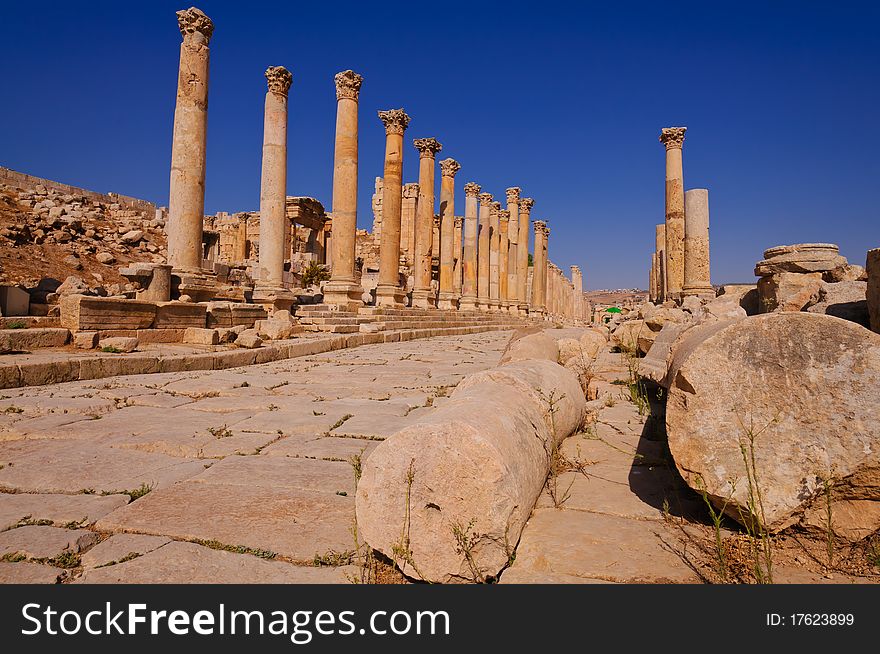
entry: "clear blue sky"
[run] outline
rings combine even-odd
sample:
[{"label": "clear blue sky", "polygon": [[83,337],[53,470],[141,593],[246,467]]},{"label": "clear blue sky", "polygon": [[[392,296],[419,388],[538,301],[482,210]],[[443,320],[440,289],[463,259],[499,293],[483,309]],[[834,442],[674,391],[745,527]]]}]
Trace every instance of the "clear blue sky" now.
[{"label": "clear blue sky", "polygon": [[[203,0],[197,4],[216,22],[211,51],[206,212],[258,209],[265,67],[282,64],[291,70],[288,194],[316,196],[330,209],[335,106],[333,74],[349,67],[361,74],[359,226],[370,227],[373,178],[382,174],[384,135],[376,110],[403,107],[412,116],[404,162],[405,181],[417,181],[417,161],[411,138],[434,135],[462,166],[457,179],[456,213],[463,213],[463,183],[473,180],[498,197],[515,184],[536,200],[532,218],[550,220],[550,258],[563,267],[582,265],[586,288],[645,286],[655,224],[664,220],[664,151],[657,139],[662,126],[688,125],[684,156],[685,186],[710,188],[713,282],[753,281],[752,267],[766,247],[795,242],[835,242],[852,262],[864,264],[866,249],[880,246],[880,14],[877,3],[747,2],[457,3],[335,2],[246,3]],[[167,204],[171,138],[180,38],[174,13],[185,2],[4,3],[0,45],[5,63],[0,119],[0,165],[99,191],[113,191]]]}]

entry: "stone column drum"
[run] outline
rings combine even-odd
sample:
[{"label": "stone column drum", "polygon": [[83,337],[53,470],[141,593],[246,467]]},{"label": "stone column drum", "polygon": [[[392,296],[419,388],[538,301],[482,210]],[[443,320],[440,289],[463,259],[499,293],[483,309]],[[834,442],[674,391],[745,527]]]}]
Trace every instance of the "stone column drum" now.
[{"label": "stone column drum", "polygon": [[205,174],[208,96],[209,44],[215,24],[197,7],[177,12],[178,25],[183,38],[180,50],[179,72],[173,132],[169,201],[169,216],[167,225],[168,247],[168,263],[178,272],[198,272],[202,269]]},{"label": "stone column drum", "polygon": [[455,231],[454,218],[454,179],[461,166],[455,159],[448,158],[440,162],[441,174],[440,208],[439,212],[441,224],[440,249],[440,279],[438,308],[446,310],[453,310],[458,308],[458,300],[455,294],[453,277],[454,273],[454,263],[456,256],[454,252]]},{"label": "stone column drum", "polygon": [[534,221],[534,245],[532,291],[532,297],[530,311],[542,317],[545,313],[544,298],[544,285],[546,280],[547,254],[547,238],[549,231],[544,221]]},{"label": "stone column drum", "polygon": [[408,183],[403,186],[401,216],[401,245],[406,265],[411,268],[414,264],[415,250],[415,226],[417,203],[419,191],[419,187],[418,183]]},{"label": "stone column drum", "polygon": [[685,251],[683,296],[694,295],[709,298],[716,297],[710,279],[709,222],[708,189],[693,189],[685,192]]},{"label": "stone column drum", "polygon": [[491,270],[490,261],[491,239],[491,209],[493,197],[490,193],[480,193],[478,197],[480,206],[479,211],[478,256],[478,306],[481,310],[488,311],[490,307]]},{"label": "stone column drum", "polygon": [[517,312],[521,298],[518,293],[519,289],[518,272],[519,226],[519,202],[521,191],[520,187],[511,187],[506,189],[507,209],[509,213],[508,232],[508,280],[507,295],[509,311]]},{"label": "stone column drum", "polygon": [[655,251],[654,253],[651,253],[651,260],[649,272],[649,301],[655,304],[657,297],[657,288],[656,284],[657,280],[657,255]]},{"label": "stone column drum", "polygon": [[500,208],[500,202],[492,202],[490,213],[490,289],[489,294],[490,298],[489,307],[490,311],[496,311],[500,309],[500,278],[499,274],[500,230],[500,220],[499,216]]},{"label": "stone column drum", "polygon": [[517,254],[517,285],[518,313],[524,316],[528,314],[530,299],[528,292],[528,273],[530,212],[535,200],[530,198],[520,198],[518,212],[519,218]]},{"label": "stone column drum", "polygon": [[506,210],[499,210],[498,214],[499,220],[499,305],[501,310],[507,311],[510,305],[509,294],[509,276],[508,272],[509,262],[509,229],[510,213]]},{"label": "stone column drum", "polygon": [[399,274],[401,242],[402,176],[403,150],[403,135],[411,119],[401,108],[385,111],[379,111],[378,115],[386,129],[386,141],[382,206],[382,233],[380,241],[380,269],[376,293],[376,305],[381,306],[402,307],[404,303],[405,289],[400,286]]},{"label": "stone column drum", "polygon": [[454,257],[453,270],[453,292],[460,306],[460,300],[462,292],[462,269],[463,263],[462,256],[463,234],[463,226],[464,220],[463,216],[454,216],[454,223],[453,256]]},{"label": "stone column drum", "polygon": [[435,155],[443,148],[435,138],[420,138],[413,141],[414,145],[419,152],[420,162],[419,193],[416,218],[414,287],[412,295],[412,306],[420,308],[432,308],[436,306],[436,299],[431,289],[431,277],[434,201]]},{"label": "stone column drum", "polygon": [[684,245],[685,213],[682,156],[682,149],[687,127],[662,128],[660,140],[666,147],[666,178],[665,197],[666,243],[666,280],[665,299],[680,300],[684,282]]},{"label": "stone column drum", "polygon": [[335,75],[337,106],[337,116],[335,142],[332,207],[333,232],[331,241],[332,253],[331,279],[324,285],[324,302],[344,310],[355,310],[363,304],[362,297],[363,291],[355,276],[358,162],[358,100],[363,78],[352,70],[346,70]]},{"label": "stone column drum", "polygon": [[656,274],[657,272],[656,289],[656,303],[662,303],[665,299],[666,290],[665,271],[666,230],[665,224],[656,225],[655,236],[655,250],[657,257]]},{"label": "stone column drum", "polygon": [[289,230],[286,211],[288,92],[292,81],[292,74],[282,66],[273,66],[266,70],[268,88],[265,100],[264,134],[260,199],[259,278],[254,290],[254,301],[279,309],[289,310],[293,300],[292,294],[284,286],[283,277],[285,254],[285,244]]},{"label": "stone column drum", "polygon": [[472,181],[464,185],[465,197],[465,213],[463,231],[463,241],[464,247],[462,267],[462,296],[460,302],[460,310],[475,310],[477,306],[478,272],[478,261],[477,238],[478,233],[477,216],[478,195],[480,191],[480,186]]}]

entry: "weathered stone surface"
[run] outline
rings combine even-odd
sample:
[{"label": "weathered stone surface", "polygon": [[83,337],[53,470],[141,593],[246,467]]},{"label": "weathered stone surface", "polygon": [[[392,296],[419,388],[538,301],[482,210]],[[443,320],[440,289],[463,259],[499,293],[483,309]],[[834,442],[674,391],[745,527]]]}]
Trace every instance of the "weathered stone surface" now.
[{"label": "weathered stone surface", "polygon": [[585,331],[579,338],[581,349],[586,357],[595,358],[601,350],[605,348],[607,341],[607,334],[600,333],[600,331],[591,328]]},{"label": "weathered stone surface", "polygon": [[717,298],[726,298],[734,300],[745,310],[747,315],[755,315],[760,313],[760,305],[757,288],[757,284],[730,284],[719,287]]},{"label": "weathered stone surface", "polygon": [[117,350],[123,353],[130,353],[137,349],[140,341],[134,337],[111,337],[102,339],[98,342],[98,347],[103,350]]},{"label": "weathered stone surface", "polygon": [[[690,318],[686,312],[681,309],[659,307],[648,317],[644,318],[644,323],[647,328],[654,332],[658,332],[662,329],[664,325],[670,322],[679,323],[688,321]],[[689,302],[696,300],[699,306],[700,300],[697,296],[689,296],[685,299]]]},{"label": "weathered stone surface", "polygon": [[220,341],[219,334],[217,329],[213,329],[190,327],[184,332],[183,342],[187,343],[203,345],[217,345]]},{"label": "weathered stone surface", "polygon": [[866,297],[867,283],[862,281],[842,281],[834,283],[822,282],[819,290],[817,303],[807,306],[806,311],[813,313],[822,313],[854,322],[865,327],[869,327],[869,317]]},{"label": "weathered stone surface", "polygon": [[73,335],[73,345],[79,349],[94,349],[98,343],[98,331],[81,331],[83,332],[78,332]]},{"label": "weathered stone surface", "polygon": [[236,345],[243,348],[252,349],[261,347],[263,342],[255,329],[247,329],[237,336],[235,340]]},{"label": "weathered stone surface", "polygon": [[536,328],[518,329],[512,336],[500,359],[499,364],[520,360],[539,359],[549,360],[557,362],[559,354],[557,341]]},{"label": "weathered stone surface", "polygon": [[65,573],[61,569],[48,565],[23,561],[15,563],[0,561],[0,584],[58,584],[61,576]]},{"label": "weathered stone surface", "polygon": [[7,555],[20,554],[33,559],[51,559],[65,551],[78,553],[97,542],[99,535],[91,531],[79,529],[68,529],[50,526],[30,525],[8,530],[0,533],[0,557]]},{"label": "weathered stone surface", "polygon": [[116,534],[96,545],[82,556],[82,565],[87,568],[91,568],[115,564],[127,557],[133,558],[155,550],[171,542],[170,538],[138,534]]},{"label": "weathered stone surface", "polygon": [[109,495],[105,496],[91,495],[42,494],[30,493],[0,493],[0,530],[7,529],[24,519],[39,520],[50,520],[58,526],[72,523],[88,525],[110,512],[128,503],[130,498],[126,495]]},{"label": "weathered stone surface", "polygon": [[288,319],[279,319],[274,318],[265,320],[259,320],[255,322],[254,328],[259,336],[265,340],[279,340],[291,338],[298,331],[302,331]]},{"label": "weathered stone surface", "polygon": [[867,281],[867,274],[865,268],[858,265],[847,263],[839,267],[823,273],[823,278],[826,282],[833,283],[848,281]]},{"label": "weathered stone surface", "polygon": [[436,581],[449,581],[468,577],[468,564],[456,546],[454,528],[480,535],[472,553],[478,565],[493,577],[508,561],[503,542],[515,542],[546,478],[551,448],[581,424],[586,403],[575,375],[547,359],[512,362],[465,378],[442,406],[412,426],[403,429],[375,449],[366,462],[357,493],[357,515],[360,532],[370,545],[391,556],[405,523],[408,528],[413,565],[404,564],[405,573]]},{"label": "weathered stone surface", "polygon": [[880,248],[868,250],[867,257],[867,263],[866,267],[868,280],[866,293],[869,313],[869,320],[871,329],[876,332],[880,333]]},{"label": "weathered stone surface", "polygon": [[822,280],[821,272],[803,274],[786,272],[772,274],[761,278],[757,284],[761,313],[784,311],[790,312],[801,311],[806,307],[817,302]]},{"label": "weathered stone surface", "polygon": [[184,329],[192,327],[205,328],[207,304],[175,302],[158,302],[156,306],[156,314],[153,327],[157,329]]},{"label": "weathered stone surface", "polygon": [[645,324],[644,320],[629,320],[622,323],[615,328],[611,335],[611,339],[612,343],[624,351],[635,352],[638,348],[638,342],[641,334],[651,331]]},{"label": "weathered stone surface", "polygon": [[[738,321],[703,325],[688,332],[677,347],[670,368],[666,418],[669,446],[679,471],[693,489],[703,484],[716,507],[727,503],[727,513],[741,521],[751,514],[748,507],[749,475],[763,496],[763,515],[752,516],[776,531],[797,522],[812,500],[822,495],[824,478],[836,478],[835,495],[841,499],[880,500],[877,495],[880,448],[880,417],[875,408],[880,392],[880,337],[850,322],[832,317],[801,312],[754,316]],[[749,461],[754,451],[755,469],[745,467],[743,447]]]},{"label": "weathered stone surface", "polygon": [[147,584],[194,583],[349,583],[345,573],[355,573],[352,567],[339,568],[298,566],[276,561],[269,561],[247,554],[239,554],[207,548],[193,543],[172,542],[142,556],[121,564],[86,570],[76,583],[143,583]]},{"label": "weathered stone surface", "polygon": [[61,326],[74,331],[92,330],[143,329],[151,327],[156,316],[156,307],[154,303],[131,300],[75,295],[62,297],[60,304]]},{"label": "weathered stone surface", "polygon": [[68,342],[70,335],[69,329],[57,328],[28,328],[26,329],[0,329],[0,354],[12,352],[19,352],[42,348],[62,347]]},{"label": "weathered stone surface", "polygon": [[755,275],[759,277],[781,273],[811,273],[828,271],[847,265],[846,259],[839,254],[838,246],[832,244],[808,243],[773,247],[764,252],[764,259],[756,264]]}]

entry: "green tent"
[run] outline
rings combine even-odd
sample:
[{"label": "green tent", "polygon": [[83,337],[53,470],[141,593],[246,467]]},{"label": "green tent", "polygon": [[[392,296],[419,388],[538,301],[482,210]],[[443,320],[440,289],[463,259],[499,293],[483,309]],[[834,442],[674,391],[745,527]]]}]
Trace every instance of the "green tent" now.
[{"label": "green tent", "polygon": [[605,310],[605,311],[609,313],[622,313],[621,309],[617,307],[610,307]]}]

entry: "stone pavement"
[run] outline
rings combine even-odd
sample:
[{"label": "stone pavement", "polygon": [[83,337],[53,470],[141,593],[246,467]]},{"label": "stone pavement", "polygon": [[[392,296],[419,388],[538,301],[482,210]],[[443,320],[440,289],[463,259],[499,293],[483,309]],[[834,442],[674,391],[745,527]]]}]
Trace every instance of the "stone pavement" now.
[{"label": "stone pavement", "polygon": [[494,366],[511,332],[489,332],[365,346],[240,368],[127,376],[1,391],[0,414],[0,582],[345,582],[355,568],[345,565],[353,548],[354,475],[350,457],[369,453],[376,443],[436,407],[465,375]]}]

